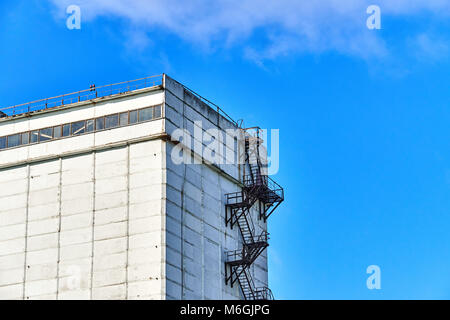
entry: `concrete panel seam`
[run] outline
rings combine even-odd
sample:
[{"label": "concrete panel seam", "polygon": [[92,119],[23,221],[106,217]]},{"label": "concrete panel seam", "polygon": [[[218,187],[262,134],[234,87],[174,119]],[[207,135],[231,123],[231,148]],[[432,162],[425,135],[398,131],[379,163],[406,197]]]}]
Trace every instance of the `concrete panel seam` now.
[{"label": "concrete panel seam", "polygon": [[129,293],[128,278],[129,265],[129,261],[130,233],[130,147],[131,146],[127,145],[127,197],[127,228],[126,233],[127,243],[126,247],[127,249],[126,258],[125,279],[125,299],[128,300]]},{"label": "concrete panel seam", "polygon": [[25,234],[24,263],[24,271],[23,286],[22,291],[23,289],[23,294],[22,299],[25,300],[26,277],[27,265],[27,255],[28,235],[28,223],[29,207],[29,203],[30,183],[30,173],[31,169],[29,163],[27,166],[27,177],[26,206],[26,225]]},{"label": "concrete panel seam", "polygon": [[58,198],[59,205],[58,209],[59,217],[58,238],[58,242],[57,246],[58,246],[57,270],[56,293],[56,300],[58,300],[59,296],[60,271],[61,249],[60,239],[61,237],[61,227],[62,221],[61,217],[62,199],[62,158],[59,158],[59,200]]},{"label": "concrete panel seam", "polygon": [[92,232],[91,263],[90,285],[90,298],[92,301],[93,297],[93,286],[94,278],[93,280],[94,272],[94,251],[95,245],[94,247],[95,241],[95,218],[96,206],[95,208],[96,202],[96,161],[97,153],[95,150],[92,154],[93,160],[92,179],[93,177],[93,187],[92,208],[93,208],[92,212],[93,216],[92,221]]}]

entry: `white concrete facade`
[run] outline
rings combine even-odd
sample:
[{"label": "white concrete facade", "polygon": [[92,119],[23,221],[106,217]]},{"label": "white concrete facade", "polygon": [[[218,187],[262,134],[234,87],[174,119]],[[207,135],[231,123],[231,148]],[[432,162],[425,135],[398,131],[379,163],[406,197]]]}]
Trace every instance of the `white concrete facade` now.
[{"label": "white concrete facade", "polygon": [[[170,156],[176,144],[171,141],[171,135],[178,127],[193,132],[196,121],[201,121],[203,130],[215,128],[222,132],[235,126],[175,81],[165,76],[164,85],[36,113],[28,117],[22,116],[0,120],[0,136],[18,133],[155,105],[162,105],[162,117],[150,121],[0,151],[0,299],[242,299],[238,284],[232,287],[225,285],[225,252],[241,247],[241,239],[238,229],[225,226],[225,194],[240,190],[241,169],[238,164],[206,164],[198,153],[194,155],[202,164],[175,164]],[[252,273],[257,286],[267,286],[267,256],[264,252],[253,266]],[[266,223],[257,220],[255,212],[255,220],[261,230],[266,230]]]}]

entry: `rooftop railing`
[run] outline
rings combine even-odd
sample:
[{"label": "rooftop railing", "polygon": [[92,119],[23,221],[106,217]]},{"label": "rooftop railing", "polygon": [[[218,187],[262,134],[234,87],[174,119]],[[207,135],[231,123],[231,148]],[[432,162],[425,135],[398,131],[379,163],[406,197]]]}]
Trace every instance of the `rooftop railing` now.
[{"label": "rooftop railing", "polygon": [[71,104],[119,94],[127,93],[135,90],[162,85],[163,81],[163,75],[157,75],[139,79],[97,87],[95,85],[91,85],[90,89],[80,91],[39,100],[4,108],[0,108],[0,118],[5,117],[9,117],[31,112],[44,110]]}]

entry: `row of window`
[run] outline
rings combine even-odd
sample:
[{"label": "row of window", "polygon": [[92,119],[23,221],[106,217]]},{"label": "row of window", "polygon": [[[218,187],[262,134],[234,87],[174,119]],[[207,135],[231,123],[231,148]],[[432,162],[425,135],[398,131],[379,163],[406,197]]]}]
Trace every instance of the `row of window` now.
[{"label": "row of window", "polygon": [[161,118],[161,105],[141,109],[123,112],[87,120],[84,120],[52,127],[16,134],[8,136],[0,137],[0,149],[10,148],[57,139],[64,137],[74,136],[113,128]]}]

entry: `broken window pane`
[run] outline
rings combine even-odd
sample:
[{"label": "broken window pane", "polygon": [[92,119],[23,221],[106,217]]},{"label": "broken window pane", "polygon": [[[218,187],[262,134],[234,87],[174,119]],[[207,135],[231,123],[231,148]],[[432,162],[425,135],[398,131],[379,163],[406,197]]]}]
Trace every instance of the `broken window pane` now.
[{"label": "broken window pane", "polygon": [[47,141],[52,139],[53,137],[53,128],[45,128],[47,129],[42,129],[40,130],[40,134],[39,141]]},{"label": "broken window pane", "polygon": [[92,118],[91,120],[87,120],[86,123],[86,132],[90,132],[94,131],[94,121]]},{"label": "broken window pane", "polygon": [[30,142],[33,143],[35,143],[39,141],[38,136],[39,138],[39,133],[36,129],[36,131],[32,131],[31,134]]},{"label": "broken window pane", "polygon": [[83,134],[85,131],[85,121],[80,121],[78,122],[72,123],[72,135],[76,135]]}]

